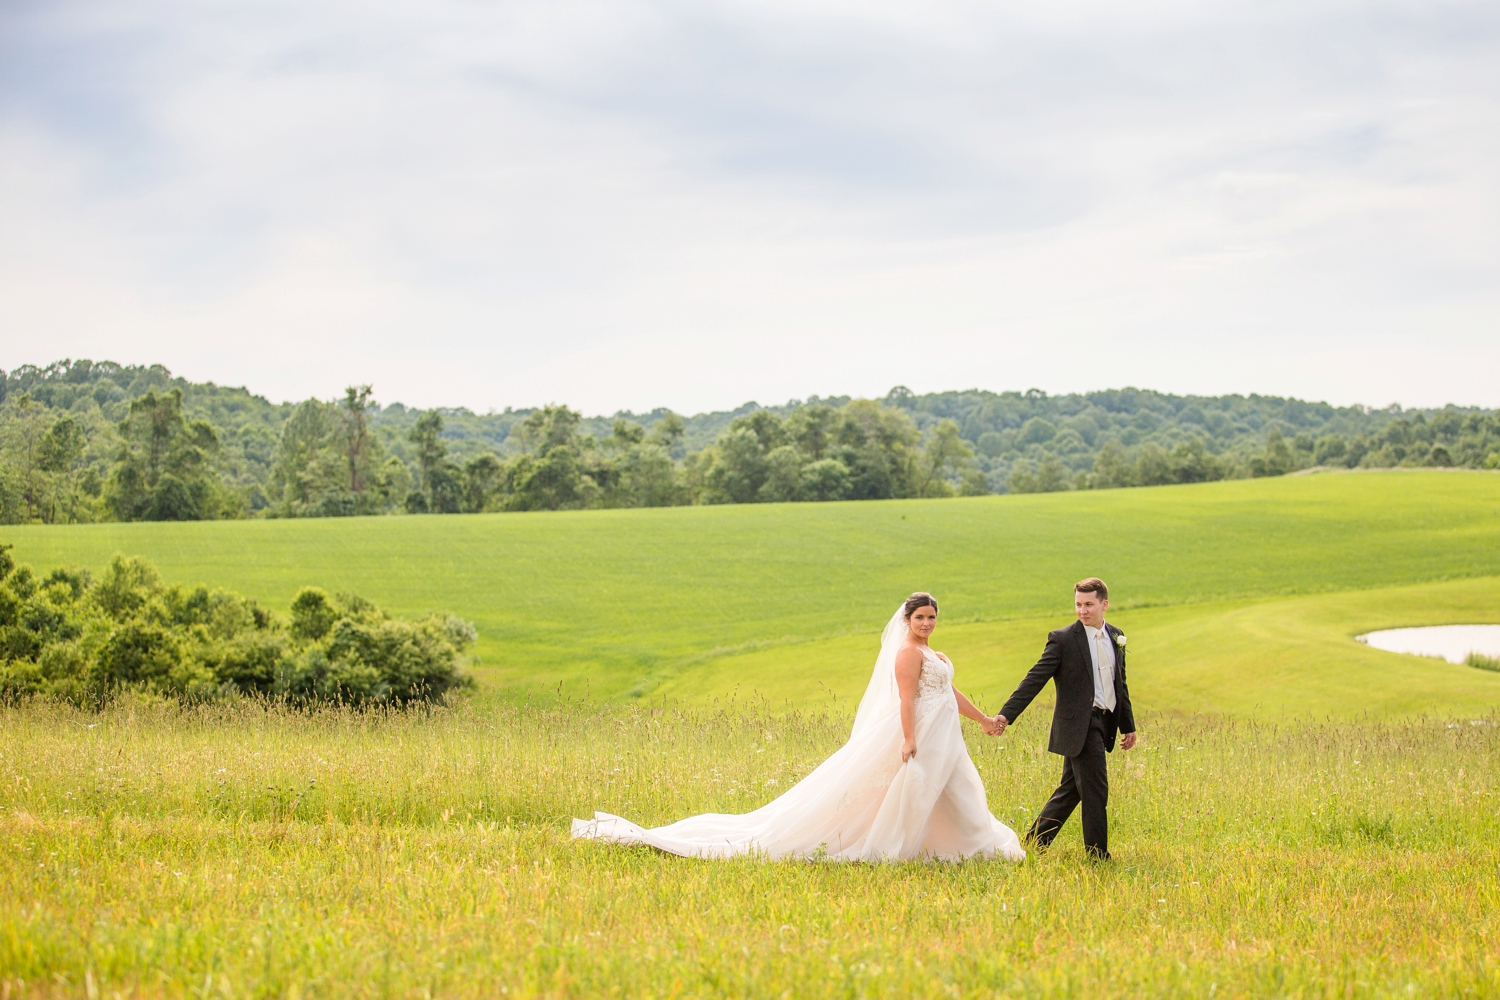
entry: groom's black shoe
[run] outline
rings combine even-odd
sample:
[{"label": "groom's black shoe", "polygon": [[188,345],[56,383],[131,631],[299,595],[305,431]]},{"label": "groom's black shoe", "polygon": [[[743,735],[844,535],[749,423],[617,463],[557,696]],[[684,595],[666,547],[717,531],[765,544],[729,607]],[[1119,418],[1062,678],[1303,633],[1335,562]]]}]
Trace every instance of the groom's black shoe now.
[{"label": "groom's black shoe", "polygon": [[1039,854],[1049,849],[1054,839],[1061,828],[1062,823],[1043,815],[1037,817],[1027,832],[1024,839],[1027,846]]},{"label": "groom's black shoe", "polygon": [[1102,862],[1112,861],[1112,857],[1108,851],[1092,847],[1086,847],[1085,852],[1086,857],[1091,861]]}]

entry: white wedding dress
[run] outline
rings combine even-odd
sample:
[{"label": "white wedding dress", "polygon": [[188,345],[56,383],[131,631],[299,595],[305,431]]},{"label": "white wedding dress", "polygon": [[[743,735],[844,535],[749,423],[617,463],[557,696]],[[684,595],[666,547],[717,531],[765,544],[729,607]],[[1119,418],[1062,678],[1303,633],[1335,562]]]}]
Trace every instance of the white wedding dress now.
[{"label": "white wedding dress", "polygon": [[894,671],[895,657],[906,636],[906,624],[899,608],[882,637],[882,650],[847,743],[790,790],[763,807],[744,814],[703,814],[650,830],[601,811],[592,820],[574,819],[573,837],[654,847],[681,856],[720,858],[750,854],[771,858],[822,858],[869,861],[926,858],[949,860],[977,857],[1021,860],[1026,856],[1015,833],[989,812],[983,783],[964,743],[953,685],[953,667],[944,659],[924,647],[915,710],[915,757],[902,764],[900,702]]}]

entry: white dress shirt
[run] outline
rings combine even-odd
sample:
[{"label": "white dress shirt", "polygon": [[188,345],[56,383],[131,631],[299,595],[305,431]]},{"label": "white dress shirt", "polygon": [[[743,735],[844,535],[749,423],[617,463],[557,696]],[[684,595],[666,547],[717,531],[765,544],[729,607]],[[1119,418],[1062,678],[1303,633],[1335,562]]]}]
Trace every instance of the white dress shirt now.
[{"label": "white dress shirt", "polygon": [[1117,704],[1114,684],[1115,660],[1114,644],[1108,632],[1103,628],[1095,628],[1085,625],[1085,630],[1088,637],[1093,665],[1094,693],[1094,706],[1112,712]]}]

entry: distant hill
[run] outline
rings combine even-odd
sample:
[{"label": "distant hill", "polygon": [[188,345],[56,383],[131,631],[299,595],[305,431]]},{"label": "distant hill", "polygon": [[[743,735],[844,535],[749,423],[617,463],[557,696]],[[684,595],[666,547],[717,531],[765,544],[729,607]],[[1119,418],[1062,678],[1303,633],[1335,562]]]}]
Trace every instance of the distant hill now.
[{"label": "distant hill", "polygon": [[[1097,488],[1274,474],[1315,466],[1500,466],[1500,435],[1494,410],[1451,406],[1425,409],[1347,407],[1274,396],[1182,396],[1132,388],[1052,396],[1038,390],[995,392],[978,389],[922,394],[898,386],[872,404],[891,424],[877,487],[861,484],[857,420],[875,420],[845,395],[679,416],[665,409],[586,416],[562,409],[515,409],[479,414],[460,407],[422,411],[398,403],[367,405],[356,422],[373,441],[364,458],[387,463],[367,476],[383,490],[380,501],[334,494],[365,489],[359,469],[340,487],[338,409],[330,402],[315,403],[304,420],[319,425],[321,464],[304,455],[292,470],[286,428],[303,403],[274,403],[246,388],[186,381],[162,366],[67,360],[0,373],[0,520],[83,520],[110,517],[110,482],[119,482],[122,448],[134,448],[119,429],[136,400],[180,392],[180,420],[212,428],[211,462],[218,496],[166,507],[142,499],[133,510],[201,510],[195,515],[353,513],[399,510],[520,509],[515,498],[552,447],[564,442],[574,457],[564,472],[574,484],[525,500],[523,506],[611,506],[665,503],[888,496]],[[727,433],[755,424],[760,455],[736,455],[719,444]],[[652,486],[631,465],[651,458],[643,449],[659,448]],[[836,452],[822,453],[824,433]],[[920,476],[923,461],[938,471]],[[957,441],[934,445],[944,433]]]}]

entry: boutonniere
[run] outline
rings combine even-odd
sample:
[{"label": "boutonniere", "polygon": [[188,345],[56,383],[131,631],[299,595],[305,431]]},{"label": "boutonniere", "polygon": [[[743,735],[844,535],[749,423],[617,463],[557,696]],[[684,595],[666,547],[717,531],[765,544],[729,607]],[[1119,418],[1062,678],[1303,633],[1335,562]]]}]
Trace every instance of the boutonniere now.
[{"label": "boutonniere", "polygon": [[1115,637],[1116,644],[1123,649],[1127,644],[1127,637],[1122,633],[1118,633]]}]

